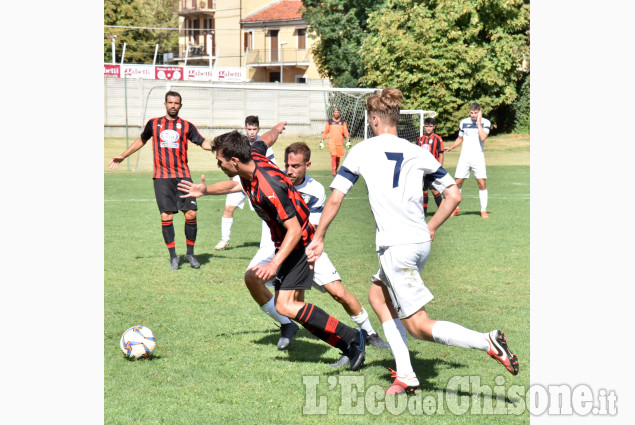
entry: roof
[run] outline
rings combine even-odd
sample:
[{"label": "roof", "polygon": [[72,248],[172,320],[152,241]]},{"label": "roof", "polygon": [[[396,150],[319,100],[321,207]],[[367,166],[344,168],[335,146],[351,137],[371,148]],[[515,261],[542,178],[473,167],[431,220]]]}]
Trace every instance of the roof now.
[{"label": "roof", "polygon": [[275,21],[284,21],[298,19],[302,19],[303,2],[300,0],[282,0],[254,13],[254,14],[243,19],[241,22],[245,23],[252,22]]}]

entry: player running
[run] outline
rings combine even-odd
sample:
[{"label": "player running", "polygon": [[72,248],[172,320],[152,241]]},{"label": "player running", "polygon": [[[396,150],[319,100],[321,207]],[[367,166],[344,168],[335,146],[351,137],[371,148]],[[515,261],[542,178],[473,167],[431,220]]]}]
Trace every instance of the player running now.
[{"label": "player running", "polygon": [[[341,278],[325,252],[316,263],[314,269],[313,287],[323,292],[328,292],[334,299],[340,303],[356,324],[367,332],[367,342],[378,348],[389,348],[373,328],[366,311],[361,305],[358,299],[342,285]],[[290,145],[285,149],[285,171],[287,176],[306,203],[310,211],[309,222],[315,226],[319,221],[325,199],[324,187],[317,181],[305,173],[311,165],[310,157],[311,153],[310,148],[304,143],[298,142]],[[261,250],[252,260],[245,274],[245,282],[254,300],[260,305],[262,310],[276,320],[281,323],[282,335],[278,343],[278,349],[283,350],[287,348],[298,329],[297,325],[275,312],[273,296],[266,286],[273,286],[273,280],[265,281],[257,277],[253,267],[257,265],[269,263],[276,253],[272,245],[270,250]],[[343,355],[333,366],[338,367],[347,365],[349,360],[347,356]]]},{"label": "player running", "polygon": [[[269,226],[276,253],[269,263],[253,266],[257,278],[267,281],[274,278],[275,299],[274,304],[278,313],[300,323],[311,333],[328,344],[338,348],[348,357],[351,371],[360,369],[365,359],[365,340],[363,328],[358,331],[344,324],[314,304],[304,303],[304,291],[312,287],[313,271],[306,258],[305,249],[312,239],[315,230],[309,221],[309,209],[299,193],[283,172],[265,156],[267,148],[271,146],[286,123],[279,123],[251,146],[247,137],[235,131],[215,137],[212,149],[216,154],[218,165],[229,177],[240,176],[240,184],[247,193],[257,213]],[[200,184],[195,185],[190,182],[182,182],[179,187],[188,193],[184,196],[222,195],[235,190],[237,183],[230,180],[207,186],[202,175]]]},{"label": "player running", "polygon": [[[395,382],[385,391],[389,393],[414,392],[419,386],[419,382],[410,362],[404,327],[414,338],[455,346],[482,350],[504,365],[509,372],[516,375],[519,369],[517,356],[509,351],[504,333],[496,329],[488,333],[476,332],[451,322],[431,320],[424,306],[434,298],[420,277],[427,260],[436,230],[450,215],[461,199],[461,195],[453,179],[428,152],[397,136],[397,124],[403,95],[397,89],[387,88],[377,92],[366,100],[368,120],[375,137],[361,142],[351,149],[331,186],[332,192],[325,206],[313,240],[306,249],[308,260],[314,263],[323,252],[324,240],[327,229],[338,213],[345,195],[362,175],[367,185],[369,202],[376,224],[376,247],[380,266],[369,291],[369,299],[381,322],[385,336],[395,357],[397,370],[391,372]],[[426,224],[422,206],[423,178],[445,198],[432,218]]]}]

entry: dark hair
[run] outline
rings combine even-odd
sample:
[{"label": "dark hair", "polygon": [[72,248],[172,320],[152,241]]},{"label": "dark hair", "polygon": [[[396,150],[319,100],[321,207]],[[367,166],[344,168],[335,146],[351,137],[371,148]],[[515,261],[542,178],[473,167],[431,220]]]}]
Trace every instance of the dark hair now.
[{"label": "dark hair", "polygon": [[389,87],[382,90],[376,90],[373,95],[366,99],[366,108],[368,114],[373,113],[377,114],[383,119],[394,125],[398,123],[401,105],[403,100],[403,96],[399,89]]},{"label": "dark hair", "polygon": [[306,143],[302,142],[295,142],[288,146],[285,150],[284,157],[286,163],[289,153],[297,155],[302,153],[304,162],[310,161],[311,151],[309,147]]},{"label": "dark hair", "polygon": [[251,146],[248,137],[242,133],[235,130],[231,132],[225,133],[215,137],[213,141],[212,152],[221,152],[221,154],[227,161],[234,157],[238,158],[241,163],[248,163],[251,159]]},{"label": "dark hair", "polygon": [[250,115],[245,118],[245,126],[250,125],[254,125],[260,127],[259,124],[259,120],[258,116]]},{"label": "dark hair", "polygon": [[431,117],[429,117],[424,119],[424,125],[425,125],[429,124],[436,125],[435,119]]},{"label": "dark hair", "polygon": [[168,91],[165,95],[165,102],[167,102],[169,96],[170,97],[178,97],[179,99],[179,103],[182,103],[182,99],[180,94],[178,92],[172,91]]},{"label": "dark hair", "polygon": [[480,104],[476,102],[470,104],[470,111],[476,111],[481,110]]}]

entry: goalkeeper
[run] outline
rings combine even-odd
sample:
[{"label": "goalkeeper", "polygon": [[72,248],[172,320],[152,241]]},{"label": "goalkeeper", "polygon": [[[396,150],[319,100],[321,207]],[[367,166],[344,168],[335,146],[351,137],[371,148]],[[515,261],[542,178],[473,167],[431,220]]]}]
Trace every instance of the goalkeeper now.
[{"label": "goalkeeper", "polygon": [[332,118],[327,121],[319,147],[323,150],[324,144],[324,139],[328,136],[328,145],[331,158],[332,175],[335,176],[339,166],[340,158],[345,156],[345,153],[343,139],[346,138],[346,148],[350,148],[351,146],[348,128],[347,127],[346,121],[341,118],[341,112],[338,108],[334,109]]}]

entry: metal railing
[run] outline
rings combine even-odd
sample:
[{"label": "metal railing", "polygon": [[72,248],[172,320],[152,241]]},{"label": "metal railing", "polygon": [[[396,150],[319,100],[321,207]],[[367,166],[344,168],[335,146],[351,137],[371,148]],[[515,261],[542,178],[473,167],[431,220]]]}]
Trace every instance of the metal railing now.
[{"label": "metal railing", "polygon": [[[309,50],[303,49],[288,48],[286,49],[271,50],[269,49],[255,49],[246,52],[246,65],[271,64],[283,64],[306,63],[310,62],[311,58]],[[273,54],[273,61],[272,58],[272,52]]]}]

